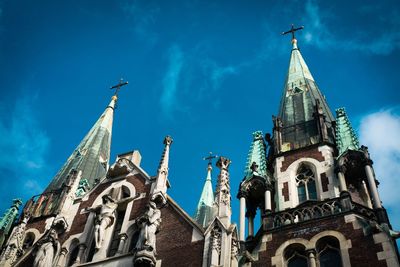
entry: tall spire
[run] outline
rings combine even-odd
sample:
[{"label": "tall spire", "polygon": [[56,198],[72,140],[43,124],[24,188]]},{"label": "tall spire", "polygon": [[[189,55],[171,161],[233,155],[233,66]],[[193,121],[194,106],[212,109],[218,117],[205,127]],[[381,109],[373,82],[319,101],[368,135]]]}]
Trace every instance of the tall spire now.
[{"label": "tall spire", "polygon": [[197,206],[196,212],[194,218],[198,223],[198,224],[203,226],[204,228],[209,225],[209,224],[214,217],[214,206],[213,208],[214,200],[214,194],[212,186],[212,180],[211,176],[212,168],[212,159],[217,157],[210,152],[210,156],[203,159],[209,160],[207,170],[207,175],[206,180],[204,184],[200,199]]},{"label": "tall spire", "polygon": [[151,199],[153,201],[158,205],[161,206],[165,205],[167,201],[167,197],[166,192],[169,185],[168,176],[169,166],[169,155],[170,147],[173,141],[172,136],[166,136],[163,143],[165,145],[160,162],[156,178],[152,188]]},{"label": "tall spire", "polygon": [[22,204],[22,203],[21,199],[14,199],[12,205],[5,213],[0,219],[0,246],[1,248],[6,238],[10,233],[11,228],[17,216],[18,216],[19,208]]},{"label": "tall spire", "polygon": [[336,109],[336,142],[339,153],[339,156],[343,154],[346,151],[350,149],[351,150],[358,150],[359,148],[359,142],[356,134],[350,122],[346,113],[345,108],[338,108],[340,109]]},{"label": "tall spire", "polygon": [[68,176],[72,170],[82,171],[81,180],[86,182],[88,190],[92,188],[94,184],[98,182],[98,180],[105,176],[109,165],[110,152],[112,128],[114,111],[117,100],[117,96],[115,93],[112,97],[110,102],[100,117],[84,138],[76,148],[56,175],[46,189],[45,192],[49,192],[59,189],[68,182]]},{"label": "tall spire", "polygon": [[[282,150],[285,151],[302,147],[322,141],[329,141],[333,143],[333,129],[331,129],[331,124],[334,118],[328,106],[324,97],[318,87],[308,67],[303,58],[297,45],[297,40],[294,36],[294,31],[302,29],[302,27],[296,29],[292,26],[291,30],[285,33],[292,33],[292,48],[288,72],[280,105],[279,116],[283,125]],[[323,131],[322,126],[327,128],[327,140],[322,140],[321,136]],[[318,121],[317,115],[319,114],[324,125],[319,126],[312,121]]]},{"label": "tall spire", "polygon": [[[245,169],[245,177],[246,179],[251,177],[255,171],[258,176],[265,177],[267,177],[267,168],[266,151],[266,147],[265,143],[263,139],[263,133],[260,131],[255,131],[257,132],[253,132],[253,139],[248,156],[247,161],[247,163]],[[257,170],[255,170],[255,166],[257,166]]]}]

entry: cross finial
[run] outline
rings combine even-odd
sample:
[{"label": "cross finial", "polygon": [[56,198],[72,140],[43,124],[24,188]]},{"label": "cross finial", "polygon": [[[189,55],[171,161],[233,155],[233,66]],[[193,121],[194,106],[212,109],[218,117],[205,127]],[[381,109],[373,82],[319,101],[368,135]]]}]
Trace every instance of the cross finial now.
[{"label": "cross finial", "polygon": [[118,84],[111,87],[110,88],[111,90],[115,89],[115,91],[114,96],[117,97],[118,97],[118,93],[122,86],[124,86],[128,84],[128,81],[124,82],[122,78],[121,78]]},{"label": "cross finial", "polygon": [[282,32],[282,35],[287,35],[285,34],[291,33],[292,35],[292,41],[296,39],[295,37],[295,33],[296,31],[304,29],[304,26],[301,26],[297,28],[296,29],[293,23],[291,26],[291,29],[285,32]]},{"label": "cross finial", "polygon": [[218,157],[218,155],[213,155],[213,153],[211,152],[209,152],[209,156],[203,158],[203,160],[207,160],[208,161],[208,165],[212,165],[212,160]]}]

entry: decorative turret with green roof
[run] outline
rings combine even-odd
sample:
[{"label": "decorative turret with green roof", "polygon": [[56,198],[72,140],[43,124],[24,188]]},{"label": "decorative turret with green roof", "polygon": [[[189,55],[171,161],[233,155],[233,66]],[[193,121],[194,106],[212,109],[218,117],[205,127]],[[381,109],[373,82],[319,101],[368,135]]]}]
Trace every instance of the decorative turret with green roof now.
[{"label": "decorative turret with green roof", "polygon": [[19,212],[19,208],[22,204],[22,200],[20,199],[14,199],[13,202],[12,206],[8,209],[0,219],[0,248],[3,245],[7,237],[10,233],[11,228],[17,217]]},{"label": "decorative turret with green roof", "polygon": [[206,228],[214,217],[215,216],[214,205],[214,195],[211,176],[212,170],[212,159],[217,158],[210,152],[210,156],[203,159],[210,161],[208,163],[206,180],[204,184],[200,199],[198,203],[194,218],[196,222]]},{"label": "decorative turret with green roof", "polygon": [[253,141],[251,145],[247,160],[247,163],[245,169],[245,179],[249,179],[255,174],[262,177],[267,177],[267,168],[266,151],[266,147],[265,143],[263,139],[263,133],[260,131],[254,131],[253,134]]},{"label": "decorative turret with green roof", "polygon": [[359,148],[359,141],[355,132],[350,122],[346,113],[345,108],[338,108],[340,109],[336,109],[336,142],[338,150],[338,156],[341,156],[345,151],[350,150],[358,150]]}]

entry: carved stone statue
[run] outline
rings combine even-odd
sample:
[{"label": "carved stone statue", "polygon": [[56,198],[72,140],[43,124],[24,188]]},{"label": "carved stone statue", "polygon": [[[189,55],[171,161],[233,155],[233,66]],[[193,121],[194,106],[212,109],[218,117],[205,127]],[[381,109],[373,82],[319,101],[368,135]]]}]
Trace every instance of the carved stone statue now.
[{"label": "carved stone statue", "polygon": [[95,224],[95,229],[94,233],[95,237],[95,247],[98,251],[101,248],[103,243],[106,229],[112,225],[113,225],[115,218],[115,212],[119,204],[127,203],[139,197],[139,195],[132,197],[125,198],[117,201],[113,199],[110,195],[104,195],[102,198],[102,204],[91,208],[87,208],[86,211],[91,211],[96,213]]},{"label": "carved stone statue", "polygon": [[55,261],[56,256],[57,256],[60,249],[60,244],[58,240],[58,235],[56,230],[54,229],[50,229],[46,236],[37,242],[37,250],[34,254],[35,258],[33,263],[33,267],[51,267]]},{"label": "carved stone statue", "polygon": [[138,224],[140,228],[140,234],[139,239],[136,246],[136,250],[139,251],[144,250],[151,251],[155,253],[156,249],[156,233],[158,232],[161,222],[161,213],[159,209],[157,209],[155,202],[151,202],[147,205],[147,209],[144,215],[138,219]]}]

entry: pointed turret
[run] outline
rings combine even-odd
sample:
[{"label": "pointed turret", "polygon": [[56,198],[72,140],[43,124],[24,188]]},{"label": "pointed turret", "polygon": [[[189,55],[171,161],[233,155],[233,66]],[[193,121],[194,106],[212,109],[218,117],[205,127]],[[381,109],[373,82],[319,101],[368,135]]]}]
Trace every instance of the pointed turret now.
[{"label": "pointed turret", "polygon": [[14,224],[15,220],[18,215],[19,209],[22,203],[21,199],[14,199],[12,205],[5,213],[0,219],[0,248],[3,245],[5,240],[9,234],[12,226]]},{"label": "pointed turret", "polygon": [[213,192],[211,175],[212,169],[212,165],[210,161],[208,164],[207,173],[207,177],[205,182],[203,188],[200,199],[197,206],[196,212],[194,218],[198,224],[203,226],[205,229],[209,224],[214,216],[214,211],[213,207],[214,199],[214,192]]},{"label": "pointed turret", "polygon": [[158,170],[157,175],[153,184],[151,196],[151,200],[155,202],[159,206],[165,205],[167,201],[167,197],[166,192],[169,185],[168,179],[169,161],[169,155],[170,147],[173,141],[172,136],[166,136],[163,142],[165,146],[160,162]]},{"label": "pointed turret", "polygon": [[245,169],[245,179],[251,178],[253,174],[266,178],[268,173],[267,168],[266,151],[266,147],[265,143],[263,139],[263,134],[261,131],[253,132],[253,141],[251,145],[247,160],[247,163]]},{"label": "pointed turret", "polygon": [[281,101],[279,113],[279,118],[282,124],[282,142],[278,151],[283,152],[303,147],[321,142],[328,142],[333,143],[334,139],[332,125],[334,118],[324,97],[318,87],[310,71],[303,58],[297,45],[297,41],[293,36],[292,42],[293,46],[290,59],[288,72]]},{"label": "pointed turret", "polygon": [[346,113],[345,108],[338,108],[340,109],[336,109],[336,142],[338,150],[338,156],[342,155],[345,151],[350,150],[358,150],[359,148],[359,141],[355,132],[350,122]]},{"label": "pointed turret", "polygon": [[60,170],[52,180],[45,192],[53,191],[59,189],[68,182],[68,177],[72,170],[81,171],[81,181],[84,180],[87,185],[87,190],[90,190],[93,186],[100,178],[105,177],[109,164],[111,140],[113,117],[115,105],[118,97],[114,95],[103,113],[74,151]]}]

